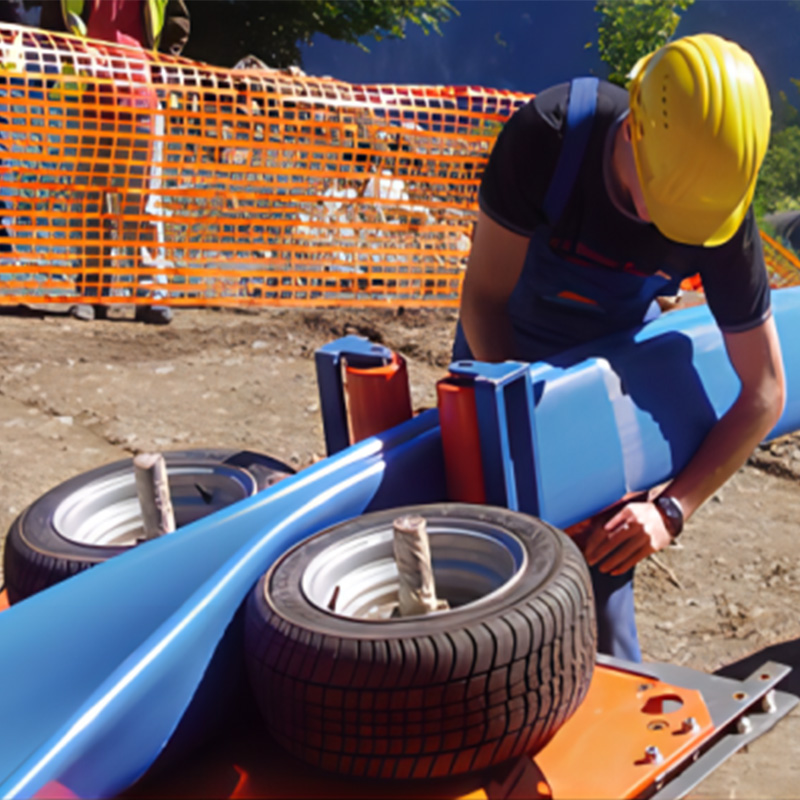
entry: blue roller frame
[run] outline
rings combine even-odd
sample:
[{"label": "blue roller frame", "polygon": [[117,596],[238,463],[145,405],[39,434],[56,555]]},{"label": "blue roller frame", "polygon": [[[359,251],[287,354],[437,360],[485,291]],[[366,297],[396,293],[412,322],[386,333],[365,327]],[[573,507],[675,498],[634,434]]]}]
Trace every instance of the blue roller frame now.
[{"label": "blue roller frame", "polygon": [[[125,790],[153,764],[195,698],[214,659],[240,660],[241,650],[220,645],[247,593],[276,557],[293,544],[334,523],[377,509],[446,499],[438,413],[434,409],[362,443],[347,447],[341,381],[341,360],[383,364],[387,350],[351,336],[323,348],[316,358],[329,458],[249,498],[44,591],[0,615],[0,796],[32,797],[56,781],[83,797],[111,796]],[[646,488],[669,478],[684,465],[715,420],[733,403],[739,383],[726,358],[721,337],[705,307],[670,314],[636,331],[572,353],[552,363],[490,365],[464,361],[452,366],[452,372],[474,379],[488,502],[534,513],[561,527],[586,517],[631,491]],[[773,292],[773,303],[787,371],[789,402],[772,436],[800,428],[800,288]]]},{"label": "blue roller frame", "polygon": [[[475,362],[456,362],[449,368],[454,374],[474,380],[488,502],[531,513],[562,527],[580,521],[629,493],[648,489],[671,478],[687,463],[715,421],[725,413],[738,395],[739,381],[727,357],[721,335],[706,306],[670,313],[632,332],[620,334],[574,350],[547,363],[487,365]],[[786,368],[787,404],[769,439],[800,428],[800,358],[797,338],[800,326],[800,287],[773,291],[773,307]]]}]

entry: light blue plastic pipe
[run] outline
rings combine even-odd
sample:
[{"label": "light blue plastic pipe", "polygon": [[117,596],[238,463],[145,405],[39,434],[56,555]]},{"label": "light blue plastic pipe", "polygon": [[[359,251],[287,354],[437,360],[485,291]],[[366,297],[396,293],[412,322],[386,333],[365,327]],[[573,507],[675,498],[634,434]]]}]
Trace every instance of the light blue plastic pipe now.
[{"label": "light blue plastic pipe", "polygon": [[[437,412],[430,411],[382,436],[370,439],[283,481],[268,490],[109,561],[16,605],[0,616],[0,797],[29,797],[54,780],[81,797],[108,797],[120,792],[144,773],[161,751],[183,715],[227,627],[250,589],[273,560],[292,544],[318,530],[366,511],[387,481],[398,504],[435,501],[443,498],[441,451]],[[408,480],[410,454],[423,457],[430,469],[417,469],[419,483]]]},{"label": "light blue plastic pipe", "polygon": [[[722,337],[707,307],[699,306],[666,314],[632,334],[610,337],[598,345],[573,350],[563,365],[533,364],[529,371],[537,406],[533,418],[533,447],[537,465],[538,515],[562,528],[584,519],[625,494],[648,489],[672,478],[692,456],[714,422],[728,410],[738,394],[740,383],[728,359]],[[769,439],[800,428],[800,287],[773,291],[773,306],[787,376],[787,404]]]},{"label": "light blue plastic pipe", "polygon": [[[152,765],[182,718],[232,618],[260,574],[289,546],[324,527],[370,510],[445,499],[438,413],[432,410],[391,431],[347,449],[253,497],[72,578],[0,614],[0,796],[30,797],[53,780],[83,797],[110,796],[125,789]],[[630,337],[607,341],[604,352],[573,364],[531,366],[536,404],[533,414],[537,483],[544,517],[560,527],[618,500],[631,486],[668,478],[681,468],[714,420],[731,405],[739,387],[707,308],[671,313]],[[773,303],[786,365],[789,401],[773,436],[800,428],[800,288],[773,292]],[[664,373],[663,391],[647,390],[661,366]],[[677,363],[683,383],[673,377]]]}]

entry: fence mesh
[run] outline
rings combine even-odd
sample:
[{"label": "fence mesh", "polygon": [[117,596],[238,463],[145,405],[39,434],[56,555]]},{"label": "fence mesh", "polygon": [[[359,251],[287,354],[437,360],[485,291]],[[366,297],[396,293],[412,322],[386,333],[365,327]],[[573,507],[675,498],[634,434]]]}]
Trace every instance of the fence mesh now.
[{"label": "fence mesh", "polygon": [[[473,87],[361,85],[267,69],[221,69],[178,58],[11,25],[0,25],[0,210],[5,237],[0,239],[0,304],[102,302],[106,304],[156,301],[169,305],[457,305],[476,209],[477,187],[491,146],[502,124],[530,95]],[[770,269],[785,285],[800,275],[797,259],[768,245]]]},{"label": "fence mesh", "polygon": [[502,123],[528,96],[474,87],[363,86],[271,70],[224,70],[189,61],[37,30],[1,25],[2,69],[0,76],[1,159],[0,198],[5,229],[0,302],[74,302],[76,296],[123,303],[156,296],[168,304],[279,304],[283,305],[364,304],[455,305],[475,215],[477,183],[491,145]]},{"label": "fence mesh", "polygon": [[800,261],[796,255],[763,231],[761,234],[764,253],[771,284],[774,288],[783,288],[800,284]]}]

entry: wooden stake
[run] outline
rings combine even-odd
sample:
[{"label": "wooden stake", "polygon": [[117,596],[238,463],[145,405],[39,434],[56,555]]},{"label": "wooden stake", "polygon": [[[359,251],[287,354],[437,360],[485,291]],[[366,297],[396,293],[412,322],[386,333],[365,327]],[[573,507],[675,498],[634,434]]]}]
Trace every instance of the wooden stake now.
[{"label": "wooden stake", "polygon": [[429,541],[425,519],[419,516],[407,516],[394,519],[394,554],[398,569],[399,583],[398,600],[400,617],[432,613],[449,608],[447,600],[437,600],[435,583],[432,566]]},{"label": "wooden stake", "polygon": [[176,528],[167,475],[166,465],[163,455],[159,453],[144,453],[136,456],[133,461],[138,496],[142,512],[143,526],[143,539],[148,540],[174,531]]}]

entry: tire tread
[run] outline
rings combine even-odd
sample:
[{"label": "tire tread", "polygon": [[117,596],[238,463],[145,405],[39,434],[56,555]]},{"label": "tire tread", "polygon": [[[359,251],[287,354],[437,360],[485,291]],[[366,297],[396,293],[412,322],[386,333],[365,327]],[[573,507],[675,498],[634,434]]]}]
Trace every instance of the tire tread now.
[{"label": "tire tread", "polygon": [[[581,554],[560,532],[536,519],[537,535],[556,536],[564,551],[553,575],[520,601],[478,620],[442,631],[418,632],[382,639],[318,631],[304,638],[265,597],[266,575],[248,599],[247,615],[262,621],[248,626],[248,667],[256,697],[273,737],[295,756],[308,763],[349,776],[427,779],[466,773],[541,748],[578,707],[588,689],[596,650],[591,582]],[[502,516],[514,513],[495,509]]]}]

